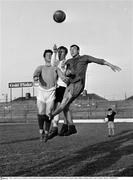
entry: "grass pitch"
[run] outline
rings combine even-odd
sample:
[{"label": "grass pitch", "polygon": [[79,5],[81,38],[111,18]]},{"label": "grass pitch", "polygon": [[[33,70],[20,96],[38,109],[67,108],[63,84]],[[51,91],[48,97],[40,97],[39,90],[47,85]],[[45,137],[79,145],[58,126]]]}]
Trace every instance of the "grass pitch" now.
[{"label": "grass pitch", "polygon": [[107,135],[107,123],[97,123],[81,124],[76,124],[78,132],[77,134],[66,137],[60,137],[58,136],[50,140],[46,143],[39,141],[39,137],[38,128],[37,124],[18,124],[10,125],[8,124],[0,125],[0,175],[3,176],[32,177],[30,176],[39,177],[77,177],[110,176],[133,176],[133,123],[115,123],[115,136],[110,138]]}]

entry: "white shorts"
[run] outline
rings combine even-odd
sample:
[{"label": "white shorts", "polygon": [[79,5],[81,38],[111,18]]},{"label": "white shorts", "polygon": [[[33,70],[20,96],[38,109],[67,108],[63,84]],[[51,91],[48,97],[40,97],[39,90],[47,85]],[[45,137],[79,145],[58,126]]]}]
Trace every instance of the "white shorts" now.
[{"label": "white shorts", "polygon": [[114,128],[114,122],[110,121],[108,123],[108,128]]},{"label": "white shorts", "polygon": [[40,102],[47,103],[53,101],[54,101],[55,97],[55,93],[56,87],[53,87],[49,89],[43,89],[43,88],[39,86],[37,89],[37,101],[42,101]]}]

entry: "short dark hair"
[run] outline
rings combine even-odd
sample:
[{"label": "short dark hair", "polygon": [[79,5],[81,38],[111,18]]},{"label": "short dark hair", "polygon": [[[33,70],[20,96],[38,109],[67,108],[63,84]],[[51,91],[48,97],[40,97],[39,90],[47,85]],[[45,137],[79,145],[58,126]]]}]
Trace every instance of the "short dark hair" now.
[{"label": "short dark hair", "polygon": [[80,50],[79,46],[75,44],[74,44],[70,46],[70,48],[75,47],[77,47],[77,50]]},{"label": "short dark hair", "polygon": [[51,49],[46,49],[43,54],[44,59],[46,55],[46,53],[51,53],[52,56],[53,52]]},{"label": "short dark hair", "polygon": [[108,111],[111,111],[112,109],[113,108],[109,108]]},{"label": "short dark hair", "polygon": [[57,49],[60,50],[61,49],[65,50],[65,54],[69,53],[68,52],[68,49],[66,48],[67,47],[61,46]]}]

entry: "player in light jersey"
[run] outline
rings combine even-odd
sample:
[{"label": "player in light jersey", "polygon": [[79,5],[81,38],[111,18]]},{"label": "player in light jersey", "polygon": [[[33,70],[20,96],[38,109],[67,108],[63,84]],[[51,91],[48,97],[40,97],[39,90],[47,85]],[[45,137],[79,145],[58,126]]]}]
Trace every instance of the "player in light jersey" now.
[{"label": "player in light jersey", "polygon": [[40,136],[40,140],[44,140],[42,139],[44,138],[46,142],[48,134],[50,128],[51,122],[49,119],[48,115],[53,109],[54,105],[55,93],[57,82],[58,76],[60,76],[66,83],[66,79],[59,69],[53,66],[51,66],[51,58],[53,53],[52,50],[45,50],[43,56],[46,64],[38,66],[34,72],[33,76],[34,82],[39,82],[39,86],[37,88],[37,99],[38,117],[38,121]]},{"label": "player in light jersey", "polygon": [[[85,84],[85,80],[86,72],[88,64],[93,63],[99,64],[101,65],[105,65],[111,68],[114,72],[122,70],[120,68],[108,62],[103,59],[96,58],[91,56],[87,55],[80,56],[79,54],[80,50],[79,46],[75,45],[73,45],[70,47],[70,51],[72,58],[66,61],[66,75],[69,76],[70,83],[67,87],[65,91],[63,99],[60,105],[55,111],[50,114],[49,115],[50,119],[52,118],[59,113],[65,108],[67,108],[69,112],[69,107],[72,102],[79,96],[84,89]],[[76,131],[76,129],[71,116],[70,115],[68,121],[72,123],[70,125],[69,123],[68,132],[65,133],[66,137],[68,135],[74,134]]]},{"label": "player in light jersey", "polygon": [[[65,73],[66,67],[65,69],[66,56],[68,52],[67,48],[63,46],[60,46],[57,50],[57,46],[55,44],[53,48],[54,56],[52,64],[55,66],[57,66],[65,75]],[[63,136],[64,132],[65,129],[67,132],[68,128],[67,115],[65,109],[63,110],[64,118],[64,122],[60,131],[59,133],[58,130],[58,126],[59,118],[59,114],[56,115],[52,121],[52,126],[53,126],[48,136],[49,139],[53,138],[53,137],[58,135]],[[59,77],[58,76],[57,85],[57,86],[55,94],[55,108],[57,108],[61,102],[63,98],[65,90],[67,86],[67,84]],[[57,56],[58,53],[58,61],[56,57]]]}]

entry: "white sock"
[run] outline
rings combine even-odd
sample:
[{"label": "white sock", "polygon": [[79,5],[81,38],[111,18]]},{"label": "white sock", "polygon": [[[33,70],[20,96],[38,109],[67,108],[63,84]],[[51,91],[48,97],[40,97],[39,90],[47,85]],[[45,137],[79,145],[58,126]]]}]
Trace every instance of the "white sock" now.
[{"label": "white sock", "polygon": [[48,131],[45,130],[45,134],[48,134]]},{"label": "white sock", "polygon": [[53,127],[58,127],[59,115],[58,113],[54,118],[52,122]]},{"label": "white sock", "polygon": [[58,127],[58,122],[57,121],[53,121],[52,123],[53,127]]},{"label": "white sock", "polygon": [[43,133],[43,129],[41,129],[39,131],[41,135]]}]

